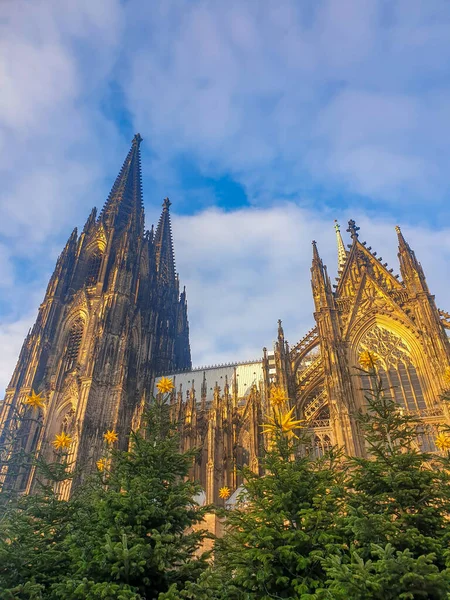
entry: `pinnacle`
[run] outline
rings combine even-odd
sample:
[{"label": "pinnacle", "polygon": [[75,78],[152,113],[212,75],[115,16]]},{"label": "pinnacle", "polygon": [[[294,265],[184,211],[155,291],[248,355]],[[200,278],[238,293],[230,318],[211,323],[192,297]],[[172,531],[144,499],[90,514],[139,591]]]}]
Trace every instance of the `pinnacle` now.
[{"label": "pinnacle", "polygon": [[141,171],[140,158],[140,150],[139,148],[142,138],[137,132],[132,141],[132,145],[127,155],[104,206],[101,215],[102,220],[107,224],[116,228],[124,226],[132,218],[137,224],[139,233],[143,233],[144,219],[142,193]]}]

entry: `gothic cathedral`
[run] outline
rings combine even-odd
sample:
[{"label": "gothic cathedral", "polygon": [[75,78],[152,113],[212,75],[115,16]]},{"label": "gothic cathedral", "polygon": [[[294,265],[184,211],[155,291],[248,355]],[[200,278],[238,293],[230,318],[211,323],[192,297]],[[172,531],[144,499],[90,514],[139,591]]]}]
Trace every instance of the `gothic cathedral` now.
[{"label": "gothic cathedral", "polygon": [[[450,328],[450,315],[437,308],[418,260],[397,226],[400,278],[360,239],[355,221],[348,222],[351,241],[347,251],[336,224],[339,272],[334,288],[314,242],[311,273],[315,325],[292,349],[286,341],[280,320],[274,352],[264,349],[260,360],[198,368],[191,368],[186,293],[181,291],[175,270],[168,198],[165,202],[156,232],[144,231],[139,148],[141,139],[138,134],[98,218],[94,208],[80,236],[75,229],[58,260],[36,322],[25,341],[0,411],[0,443],[5,445],[14,415],[30,410],[24,402],[34,390],[47,399],[36,420],[24,419],[13,448],[51,457],[51,441],[62,432],[70,433],[72,459],[87,473],[102,454],[103,434],[107,429],[118,431],[119,447],[126,448],[129,430],[139,427],[140,417],[160,375],[170,376],[176,385],[171,397],[172,414],[179,424],[183,450],[193,447],[200,449],[191,474],[203,484],[205,502],[220,502],[219,489],[226,485],[232,492],[231,503],[241,483],[238,467],[245,465],[260,473],[260,460],[265,442],[261,426],[270,409],[270,391],[274,385],[282,389],[310,432],[309,452],[317,456],[336,443],[351,454],[362,455],[365,451],[354,416],[364,405],[364,391],[371,383],[357,368],[359,355],[367,350],[376,355],[378,373],[402,410],[417,414],[421,419],[417,442],[420,449],[435,452],[434,439],[440,423],[450,423],[448,407],[440,398],[449,386],[450,344],[445,330]],[[34,471],[31,466],[3,475],[4,483],[26,493],[33,490]],[[68,496],[69,488],[60,491]]]},{"label": "gothic cathedral", "polygon": [[[74,230],[58,259],[35,323],[25,340],[0,412],[0,441],[5,444],[16,415],[33,409],[23,403],[34,389],[47,399],[38,419],[23,419],[14,447],[51,458],[51,441],[64,430],[72,439],[71,458],[84,469],[91,470],[101,451],[103,434],[107,429],[123,432],[118,443],[126,449],[126,433],[139,424],[140,415],[150,392],[155,372],[191,368],[186,298],[184,291],[180,294],[178,277],[175,269],[168,198],[164,201],[162,213],[156,231],[144,231],[144,216],[141,182],[140,148],[141,138],[139,134],[134,137],[131,148],[100,215],[93,209],[80,235]],[[7,473],[5,483],[25,493],[33,490],[34,471],[31,466],[12,475]]]}]

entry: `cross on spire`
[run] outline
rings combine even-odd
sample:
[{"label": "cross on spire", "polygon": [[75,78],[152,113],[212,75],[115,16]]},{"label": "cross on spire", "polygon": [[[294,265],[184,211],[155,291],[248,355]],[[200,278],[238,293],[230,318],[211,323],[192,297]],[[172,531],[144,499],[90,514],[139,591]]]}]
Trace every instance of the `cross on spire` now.
[{"label": "cross on spire", "polygon": [[360,227],[356,226],[355,221],[352,219],[348,221],[349,228],[348,226],[347,232],[349,232],[351,236],[352,239],[357,239],[359,235],[357,232],[360,230]]}]

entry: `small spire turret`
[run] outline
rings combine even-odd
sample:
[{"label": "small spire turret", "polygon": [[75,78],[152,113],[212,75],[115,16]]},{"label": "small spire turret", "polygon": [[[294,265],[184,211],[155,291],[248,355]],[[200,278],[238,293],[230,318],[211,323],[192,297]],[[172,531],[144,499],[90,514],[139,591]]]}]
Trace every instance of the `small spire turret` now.
[{"label": "small spire turret", "polygon": [[317,310],[324,306],[331,306],[334,302],[330,279],[327,273],[326,267],[324,266],[319,254],[316,241],[312,241],[313,251],[313,257],[311,271],[311,280],[315,305]]},{"label": "small spire turret", "polygon": [[172,236],[170,216],[169,207],[172,205],[169,199],[165,198],[162,205],[163,208],[156,231],[154,235],[154,243],[156,259],[156,265],[159,279],[164,283],[176,285],[175,263]]},{"label": "small spire turret", "polygon": [[87,233],[95,223],[96,221],[97,211],[96,207],[94,207],[91,212],[85,224],[83,229],[83,233]]},{"label": "small spire turret", "polygon": [[338,255],[338,270],[342,270],[346,260],[347,255],[340,231],[340,227],[337,220],[334,221],[334,226],[336,234],[337,245]]},{"label": "small spire turret", "polygon": [[406,241],[398,224],[395,228],[398,238],[398,255],[400,266],[400,271],[405,285],[412,292],[424,291],[428,292],[428,288],[421,264],[417,259],[414,252]]}]

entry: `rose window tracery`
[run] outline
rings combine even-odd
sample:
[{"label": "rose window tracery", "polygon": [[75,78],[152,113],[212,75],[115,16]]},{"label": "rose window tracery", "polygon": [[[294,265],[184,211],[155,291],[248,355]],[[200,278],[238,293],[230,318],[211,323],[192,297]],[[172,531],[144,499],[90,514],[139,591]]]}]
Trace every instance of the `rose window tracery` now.
[{"label": "rose window tracery", "polygon": [[[377,325],[369,330],[361,341],[358,350],[358,354],[364,351],[372,352],[378,357],[377,366],[377,373],[382,379],[384,391],[391,395],[403,407],[413,412],[420,412],[426,408],[421,383],[416,368],[411,359],[410,351],[406,343],[398,335]],[[361,375],[362,389],[367,390],[372,389],[370,378],[365,375]]]}]

